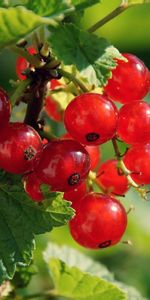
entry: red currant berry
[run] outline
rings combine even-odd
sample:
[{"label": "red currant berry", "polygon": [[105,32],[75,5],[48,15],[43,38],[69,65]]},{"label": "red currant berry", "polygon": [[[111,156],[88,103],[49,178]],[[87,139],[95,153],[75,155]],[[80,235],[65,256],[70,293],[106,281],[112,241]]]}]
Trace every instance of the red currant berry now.
[{"label": "red currant berry", "polygon": [[23,174],[26,172],[32,171],[39,160],[40,150],[41,152],[42,143],[40,137],[36,131],[31,127],[23,123],[17,123],[9,123],[8,126],[1,130],[0,143],[0,167],[6,171],[11,173],[18,174]]},{"label": "red currant berry", "polygon": [[137,57],[131,54],[126,54],[126,53],[122,55],[128,60],[127,62],[119,60],[117,61],[118,63],[117,67],[112,71],[112,77],[108,82],[107,86],[105,87],[105,91],[106,93],[112,100],[117,101],[121,103],[126,103],[137,100],[141,100],[148,93],[149,89],[149,72],[147,68],[141,60]]},{"label": "red currant berry", "polygon": [[[90,170],[91,170],[95,169],[99,162],[101,157],[100,147],[98,146],[93,146],[95,145],[90,146],[86,145],[87,146],[84,146],[90,157],[90,163],[91,161]],[[67,133],[62,136],[61,135],[61,139],[73,139],[70,134]]]},{"label": "red currant berry", "polygon": [[126,176],[122,174],[121,170],[118,169],[118,161],[114,159],[110,159],[112,160],[108,160],[101,164],[100,168],[98,169],[97,176],[97,181],[107,194],[108,193],[112,193],[120,195],[124,195],[127,192],[128,188],[128,182]]},{"label": "red currant berry", "polygon": [[61,87],[63,85],[59,80],[53,79],[50,81],[50,89],[52,90],[58,87]]},{"label": "red currant berry", "polygon": [[55,121],[60,122],[62,121],[63,117],[63,113],[58,104],[51,96],[47,96],[45,100],[45,110],[48,116]]},{"label": "red currant berry", "polygon": [[73,202],[73,205],[72,205],[74,208],[74,202],[78,202],[78,200],[82,198],[87,192],[87,190],[86,183],[84,182],[82,183],[73,190],[68,192],[65,192],[64,195],[64,199],[69,201]]},{"label": "red currant berry", "polygon": [[127,222],[127,215],[125,210],[121,203],[115,199],[109,196],[98,193],[88,193],[79,201],[78,207],[76,211],[76,215],[70,222],[70,229],[72,237],[81,245],[87,248],[91,248],[95,249],[108,247],[113,245],[119,242],[126,228]]},{"label": "red currant berry", "polygon": [[98,146],[90,146],[86,145],[85,148],[88,153],[89,154],[91,163],[90,170],[94,170],[97,166],[100,160],[101,156],[100,147]]},{"label": "red currant berry", "polygon": [[73,140],[59,140],[48,143],[46,146],[45,144],[41,157],[40,162],[37,168],[37,174],[40,180],[44,183],[50,185],[52,190],[59,191],[67,191],[72,190],[82,182],[86,177],[89,171],[90,167],[90,159],[88,154],[84,147],[77,142]]},{"label": "red currant berry", "polygon": [[120,138],[125,142],[129,144],[147,143],[150,142],[150,106],[148,103],[141,101],[134,101],[136,102],[129,103],[125,105],[120,109],[119,114],[118,127],[117,132]]},{"label": "red currant berry", "polygon": [[10,104],[7,93],[1,88],[0,89],[0,123],[1,127],[5,126],[9,122],[10,114]]},{"label": "red currant berry", "polygon": [[28,174],[23,177],[23,182],[25,191],[28,195],[28,196],[32,198],[32,200],[36,201],[37,202],[41,202],[44,198],[44,196],[41,190],[40,189],[40,185],[42,184],[40,180],[37,177],[36,173],[35,172]]},{"label": "red currant berry", "polygon": [[150,184],[150,144],[145,144],[147,145],[140,145],[134,146],[130,149],[128,151],[124,157],[124,162],[127,168],[132,172],[131,176],[134,181],[139,184]]},{"label": "red currant berry", "polygon": [[113,103],[101,95],[94,93],[86,93],[78,96],[70,102],[65,111],[64,117],[64,121],[66,128],[71,136],[83,144],[90,145],[96,145],[104,143],[113,137],[115,133],[117,125],[118,114],[117,109]]},{"label": "red currant berry", "polygon": [[[21,80],[25,80],[26,78],[25,74],[24,76],[23,73],[27,68],[29,68],[30,65],[28,61],[23,57],[19,56],[16,61],[16,73],[19,79]],[[32,47],[30,47],[26,50],[32,55],[36,54],[36,49]]]}]

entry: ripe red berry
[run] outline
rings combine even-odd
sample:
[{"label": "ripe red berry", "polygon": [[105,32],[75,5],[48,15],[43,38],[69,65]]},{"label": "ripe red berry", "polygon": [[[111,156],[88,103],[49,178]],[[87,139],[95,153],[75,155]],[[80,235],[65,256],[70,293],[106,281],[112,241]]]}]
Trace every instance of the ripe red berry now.
[{"label": "ripe red berry", "polygon": [[55,121],[60,122],[62,121],[63,117],[63,112],[60,108],[58,104],[53,98],[52,96],[47,96],[45,100],[45,110],[48,116]]},{"label": "ripe red berry", "polygon": [[0,87],[0,126],[2,127],[6,125],[7,125],[8,121],[9,123],[10,113],[10,104],[8,96],[6,92]]},{"label": "ripe red berry", "polygon": [[127,192],[128,188],[128,182],[126,176],[122,174],[121,170],[118,169],[118,161],[114,159],[110,159],[112,160],[108,160],[101,164],[100,168],[98,169],[97,176],[97,181],[107,194],[108,193],[112,193],[120,195],[124,195]]},{"label": "ripe red berry", "polygon": [[[55,100],[56,99],[52,98],[54,97],[49,95],[49,96],[46,97],[45,102],[45,110],[48,116],[55,121],[60,122],[63,120],[63,111],[60,106]],[[50,90],[57,89],[55,88],[63,86],[62,83],[55,79],[53,79],[49,82],[49,86]]]},{"label": "ripe red berry", "polygon": [[86,177],[89,171],[90,167],[90,159],[88,154],[84,147],[77,142],[73,140],[59,140],[48,143],[46,146],[45,144],[41,157],[40,162],[37,168],[37,174],[40,180],[44,183],[50,185],[52,190],[63,191],[67,191],[72,190],[82,182]]},{"label": "ripe red berry", "polygon": [[23,123],[9,123],[7,127],[6,127],[1,130],[0,141],[0,167],[6,171],[11,173],[18,174],[22,174],[33,170],[35,166],[38,162],[42,144],[40,137],[36,131],[31,127]]},{"label": "ripe red berry", "polygon": [[112,72],[112,77],[108,82],[107,86],[105,87],[105,91],[106,93],[112,100],[117,101],[121,103],[126,103],[137,100],[141,100],[148,93],[149,89],[149,72],[147,68],[144,64],[139,58],[134,55],[126,53],[122,55],[128,60],[127,62],[119,60],[117,60],[118,65],[117,66]]},{"label": "ripe red berry", "polygon": [[85,148],[88,153],[89,154],[91,163],[90,170],[94,170],[97,166],[100,160],[101,156],[100,147],[98,146],[93,146],[95,145],[90,146],[86,145]]},{"label": "ripe red berry", "polygon": [[[29,68],[30,65],[28,61],[23,57],[19,56],[16,61],[16,73],[19,79],[21,80],[25,80],[26,78],[26,76],[22,73],[28,68]],[[36,54],[36,49],[32,47],[28,47],[27,51],[32,55]]]},{"label": "ripe red berry", "polygon": [[76,215],[70,222],[70,229],[72,237],[81,245],[87,248],[93,248],[93,249],[109,247],[119,242],[126,228],[127,222],[127,217],[126,212],[124,208],[120,202],[113,198],[109,196],[98,193],[88,193],[79,201],[78,207],[76,211]]},{"label": "ripe red berry", "polygon": [[[99,148],[99,146],[91,145],[93,146],[88,145],[84,146],[90,157],[90,162],[91,162],[90,166],[90,170],[94,170],[98,164],[100,160],[101,156],[100,146]],[[70,134],[67,133],[63,135],[62,134],[61,139],[73,139]]]},{"label": "ripe red berry", "polygon": [[125,142],[129,144],[147,143],[150,142],[150,106],[148,103],[141,101],[134,101],[136,102],[129,103],[125,105],[121,108],[119,112],[118,127],[117,132],[120,138]]},{"label": "ripe red berry", "polygon": [[87,192],[87,189],[86,184],[87,183],[83,182],[81,184],[71,191],[67,192],[64,193],[64,199],[69,201],[73,202],[73,205],[72,205],[75,209],[74,204],[74,203],[78,202]]},{"label": "ripe red berry", "polygon": [[147,145],[140,145],[134,146],[130,149],[128,151],[124,157],[124,159],[123,159],[126,166],[129,170],[133,172],[133,174],[131,174],[132,179],[137,183],[140,184],[150,184],[150,144],[145,144]]},{"label": "ripe red berry", "polygon": [[87,93],[76,97],[70,102],[65,111],[64,117],[64,121],[66,128],[71,136],[77,140],[81,143],[87,145],[96,145],[104,143],[113,137],[115,133],[117,125],[118,114],[117,109],[113,103],[101,95],[94,93]]},{"label": "ripe red berry", "polygon": [[23,182],[25,191],[28,195],[28,196],[32,198],[32,200],[36,201],[37,202],[41,202],[44,198],[44,196],[41,190],[40,189],[40,185],[42,184],[40,180],[37,177],[36,173],[35,172],[28,174],[23,177]]}]

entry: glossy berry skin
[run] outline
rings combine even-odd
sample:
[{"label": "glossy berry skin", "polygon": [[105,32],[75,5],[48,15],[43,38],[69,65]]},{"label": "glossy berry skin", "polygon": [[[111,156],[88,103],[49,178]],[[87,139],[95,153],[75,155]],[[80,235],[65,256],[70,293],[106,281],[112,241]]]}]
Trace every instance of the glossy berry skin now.
[{"label": "glossy berry skin", "polygon": [[37,174],[40,180],[44,183],[50,185],[52,190],[59,191],[68,191],[72,190],[80,184],[85,179],[88,174],[90,167],[90,159],[88,154],[84,147],[77,142],[73,140],[56,140],[45,145],[41,157],[40,162],[37,168]]},{"label": "glossy berry skin", "polygon": [[144,64],[139,58],[134,55],[126,53],[122,55],[128,60],[127,62],[119,60],[117,61],[118,65],[117,66],[112,72],[112,77],[108,82],[107,86],[105,87],[105,91],[106,93],[112,100],[117,101],[124,104],[130,102],[137,100],[141,100],[148,93],[149,89],[149,72],[147,68]]},{"label": "glossy berry skin", "polygon": [[150,142],[150,105],[147,103],[143,101],[134,101],[136,102],[129,103],[125,105],[120,109],[119,114],[118,124],[117,133],[121,139],[125,142],[129,144],[139,144],[146,143]]},{"label": "glossy berry skin", "polygon": [[97,176],[97,183],[102,187],[105,192],[109,194],[113,193],[119,195],[123,195],[127,192],[128,188],[128,182],[126,176],[122,174],[122,172],[117,168],[118,164],[118,161],[114,159],[110,159],[112,160],[108,160],[101,164],[100,168],[98,169]]},{"label": "glossy berry skin", "polygon": [[113,198],[109,196],[98,193],[89,193],[84,196],[79,202],[78,207],[76,211],[76,216],[71,220],[69,225],[71,234],[75,241],[81,245],[87,248],[96,249],[108,247],[114,245],[119,242],[123,235],[125,231],[127,223],[127,217],[126,212],[124,208],[120,202]]},{"label": "glossy berry skin", "polygon": [[8,124],[10,116],[10,104],[8,96],[6,92],[0,87],[0,126],[2,127]]},{"label": "glossy berry skin", "polygon": [[36,202],[41,202],[44,198],[44,196],[41,190],[40,189],[40,185],[42,184],[40,180],[37,177],[36,173],[34,172],[24,176],[23,179],[23,183],[25,191],[32,200]]},{"label": "glossy berry skin", "polygon": [[71,191],[67,192],[64,193],[64,199],[72,202],[72,207],[75,208],[76,204],[84,195],[85,197],[85,195],[87,192],[87,187],[85,182],[82,182],[81,184]]},{"label": "glossy berry skin", "polygon": [[[27,68],[29,68],[30,65],[28,61],[23,57],[19,56],[16,61],[16,73],[19,79],[21,80],[25,80],[26,78],[25,74],[24,76],[23,73]],[[33,47],[28,47],[27,51],[32,55],[36,54],[36,49]]]},{"label": "glossy berry skin", "polygon": [[[90,170],[94,170],[97,166],[99,162],[101,157],[101,153],[100,148],[99,146],[93,146],[95,145],[90,146],[86,145],[87,146],[84,146],[90,157],[90,162],[91,162],[90,166]],[[73,139],[70,134],[67,133],[62,136],[61,135],[61,139]]]},{"label": "glossy berry skin", "polygon": [[98,146],[90,146],[86,145],[85,148],[86,150],[89,154],[91,163],[90,170],[94,170],[97,166],[100,160],[101,156],[100,147]]},{"label": "glossy berry skin", "polygon": [[103,96],[99,94],[93,93],[87,93],[76,97],[70,102],[65,111],[64,116],[64,120],[65,126],[70,135],[81,143],[87,145],[98,145],[104,143],[113,137],[116,131],[118,115],[117,109],[114,104]]},{"label": "glossy berry skin", "polygon": [[140,145],[134,146],[130,149],[128,151],[124,157],[123,161],[128,169],[134,173],[131,176],[134,181],[139,184],[150,184],[150,144],[145,144],[147,145]]},{"label": "glossy berry skin", "polygon": [[42,143],[40,137],[36,131],[31,127],[23,123],[15,122],[17,123],[9,123],[7,127],[6,127],[1,130],[0,141],[0,168],[1,168],[8,172],[16,174],[23,174],[33,170],[39,160],[40,150],[41,152]]}]

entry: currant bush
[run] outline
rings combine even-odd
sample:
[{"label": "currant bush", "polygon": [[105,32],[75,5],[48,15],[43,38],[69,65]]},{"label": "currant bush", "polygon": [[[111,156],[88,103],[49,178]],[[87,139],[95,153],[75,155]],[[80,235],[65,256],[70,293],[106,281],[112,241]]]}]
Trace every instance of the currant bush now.
[{"label": "currant bush", "polygon": [[[75,24],[74,20],[79,21],[82,17],[84,9],[98,2],[85,0],[75,1],[47,1],[25,1],[22,5],[14,4],[14,1],[0,1],[0,49],[11,46],[10,50],[17,55],[16,66],[13,71],[18,75],[7,83],[8,91],[0,87],[0,210],[1,214],[0,225],[0,299],[1,295],[2,282],[6,283],[13,278],[15,271],[25,268],[18,281],[17,275],[11,287],[10,299],[50,298],[63,299],[67,294],[68,300],[72,298],[67,289],[63,292],[62,275],[64,283],[69,273],[73,279],[64,286],[69,289],[78,277],[83,279],[82,288],[74,295],[74,299],[94,299],[96,286],[96,297],[115,299],[127,299],[128,291],[118,296],[112,287],[114,282],[109,283],[109,290],[113,290],[114,294],[110,295],[99,278],[96,284],[90,285],[89,281],[90,275],[94,283],[95,277],[81,271],[77,269],[64,266],[65,262],[54,263],[51,269],[51,259],[48,263],[54,280],[54,289],[43,294],[27,295],[23,293],[18,295],[14,287],[20,288],[22,281],[27,281],[30,276],[30,266],[32,274],[32,251],[34,247],[34,235],[50,231],[55,227],[68,224],[72,238],[80,245],[86,248],[98,250],[121,243],[129,243],[123,237],[127,227],[127,215],[131,210],[126,203],[126,194],[133,188],[146,201],[148,196],[150,180],[150,105],[145,97],[150,90],[150,72],[142,60],[131,53],[121,53],[107,41],[93,34],[101,25],[129,7],[143,1],[122,1],[119,7],[99,22],[87,30],[79,28],[79,22]],[[92,294],[83,295],[79,291],[92,287]],[[114,155],[107,156],[110,143],[113,148]],[[121,288],[115,287],[119,293]],[[56,279],[60,276],[59,284]],[[86,282],[84,287],[84,278]]]}]

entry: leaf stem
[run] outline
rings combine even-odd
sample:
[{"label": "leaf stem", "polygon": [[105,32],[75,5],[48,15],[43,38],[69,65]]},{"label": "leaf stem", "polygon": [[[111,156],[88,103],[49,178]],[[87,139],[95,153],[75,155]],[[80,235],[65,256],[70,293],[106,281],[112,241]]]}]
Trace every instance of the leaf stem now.
[{"label": "leaf stem", "polygon": [[88,88],[82,83],[84,82],[82,82],[78,79],[72,74],[64,70],[60,69],[59,71],[60,75],[67,78],[72,81],[75,85],[76,86],[81,88],[79,89],[81,89],[83,93],[85,93],[89,92]]},{"label": "leaf stem", "polygon": [[128,1],[122,1],[121,4],[110,13],[102,19],[97,22],[88,29],[88,32],[91,33],[95,32],[97,30],[111,20],[123,12],[128,8],[130,7],[127,2]]}]

